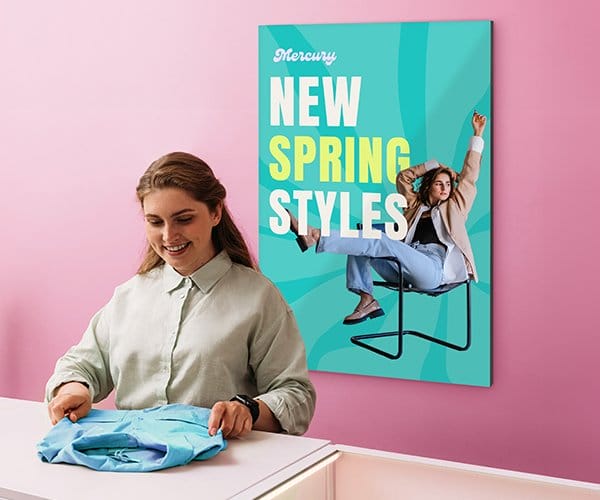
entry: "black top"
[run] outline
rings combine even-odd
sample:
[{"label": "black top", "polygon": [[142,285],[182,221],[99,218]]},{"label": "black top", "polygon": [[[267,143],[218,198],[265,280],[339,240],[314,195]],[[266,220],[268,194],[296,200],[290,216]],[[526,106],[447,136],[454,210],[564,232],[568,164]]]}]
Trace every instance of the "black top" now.
[{"label": "black top", "polygon": [[431,217],[429,211],[427,214],[423,214],[420,218],[417,224],[413,238],[413,242],[418,242],[422,244],[436,243],[445,247],[438,237]]}]

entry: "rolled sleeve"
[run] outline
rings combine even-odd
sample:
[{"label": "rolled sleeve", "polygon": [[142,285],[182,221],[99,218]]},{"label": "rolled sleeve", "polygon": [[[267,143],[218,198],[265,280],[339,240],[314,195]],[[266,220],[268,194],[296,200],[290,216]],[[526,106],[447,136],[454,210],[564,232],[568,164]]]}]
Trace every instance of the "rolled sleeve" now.
[{"label": "rolled sleeve", "polygon": [[435,169],[440,167],[440,165],[438,161],[434,159],[432,159],[427,161],[426,161],[424,165],[425,165],[425,169],[427,172]]},{"label": "rolled sleeve", "polygon": [[469,149],[469,150],[474,151],[478,153],[483,153],[484,145],[485,144],[483,138],[479,136],[472,136],[470,140]]},{"label": "rolled sleeve", "polygon": [[257,398],[263,401],[271,410],[285,432],[292,434],[302,434],[306,431],[314,413],[316,397],[316,392],[309,378],[306,360],[305,346],[299,332],[294,315],[277,291],[277,296],[266,302],[267,306],[262,323],[260,332],[256,334],[251,351],[251,363],[255,373],[258,392]]}]

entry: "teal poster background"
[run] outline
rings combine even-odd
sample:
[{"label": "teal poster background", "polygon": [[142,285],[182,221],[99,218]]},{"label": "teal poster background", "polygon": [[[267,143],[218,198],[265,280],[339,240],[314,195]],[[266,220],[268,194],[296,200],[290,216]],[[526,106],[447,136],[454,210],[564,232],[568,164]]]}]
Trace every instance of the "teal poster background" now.
[{"label": "teal poster background", "polygon": [[[453,22],[260,26],[259,31],[259,261],[262,272],[277,285],[295,312],[306,347],[309,369],[314,370],[482,386],[491,386],[491,22],[487,21]],[[402,357],[392,361],[351,344],[351,335],[392,330],[397,326],[397,292],[377,287],[374,293],[387,315],[352,326],[342,325],[342,319],[354,309],[359,298],[345,289],[345,256],[308,251],[301,253],[291,232],[282,232],[275,204],[299,213],[298,192],[305,202],[310,226],[324,226],[316,200],[317,192],[324,198],[335,196],[330,228],[338,230],[343,223],[353,229],[363,216],[364,193],[379,193],[381,202],[372,206],[381,212],[381,221],[390,220],[383,201],[397,189],[393,180],[397,171],[433,158],[460,171],[472,132],[471,117],[474,110],[487,116],[485,146],[475,202],[466,222],[480,279],[471,285],[472,323],[472,345],[462,353],[412,336],[405,336]],[[404,327],[423,331],[455,343],[463,342],[466,327],[464,286],[436,298],[405,293]],[[379,339],[380,346],[393,350],[394,339]],[[349,206],[349,216],[344,215],[344,202]]]}]

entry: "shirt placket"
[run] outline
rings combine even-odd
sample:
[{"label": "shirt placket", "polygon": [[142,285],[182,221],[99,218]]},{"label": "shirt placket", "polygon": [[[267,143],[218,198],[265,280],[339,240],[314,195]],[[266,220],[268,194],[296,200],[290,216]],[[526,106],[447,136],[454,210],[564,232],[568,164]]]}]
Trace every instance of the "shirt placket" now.
[{"label": "shirt placket", "polygon": [[193,286],[192,280],[189,277],[184,279],[183,285],[171,294],[171,310],[170,319],[167,325],[166,336],[163,352],[161,358],[159,372],[160,379],[158,397],[160,404],[169,404],[168,395],[169,383],[172,377],[172,368],[173,354],[182,323],[184,319],[184,307],[189,293]]}]

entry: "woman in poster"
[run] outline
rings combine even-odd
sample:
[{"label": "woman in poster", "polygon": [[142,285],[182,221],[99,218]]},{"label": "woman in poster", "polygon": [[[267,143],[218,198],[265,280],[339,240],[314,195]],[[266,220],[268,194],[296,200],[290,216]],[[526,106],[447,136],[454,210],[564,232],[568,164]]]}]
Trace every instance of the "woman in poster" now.
[{"label": "woman in poster", "polygon": [[326,252],[347,255],[347,289],[360,296],[359,302],[353,312],[344,318],[343,324],[356,324],[368,319],[382,316],[384,312],[373,295],[372,267],[386,281],[397,281],[399,269],[396,263],[382,258],[393,257],[401,262],[404,280],[415,288],[431,290],[448,283],[460,282],[469,279],[478,279],[472,250],[465,224],[476,195],[476,182],[479,175],[484,142],[482,137],[486,124],[486,117],[474,111],[471,122],[474,134],[470,142],[460,174],[433,159],[400,172],[396,180],[398,192],[408,200],[403,214],[408,224],[408,232],[403,241],[392,240],[382,233],[380,239],[354,238],[343,237],[333,230],[330,236],[321,235],[320,229],[309,226],[306,235],[298,234],[298,220],[290,212],[290,230],[298,236],[296,240],[302,251],[316,245],[316,253]]}]

